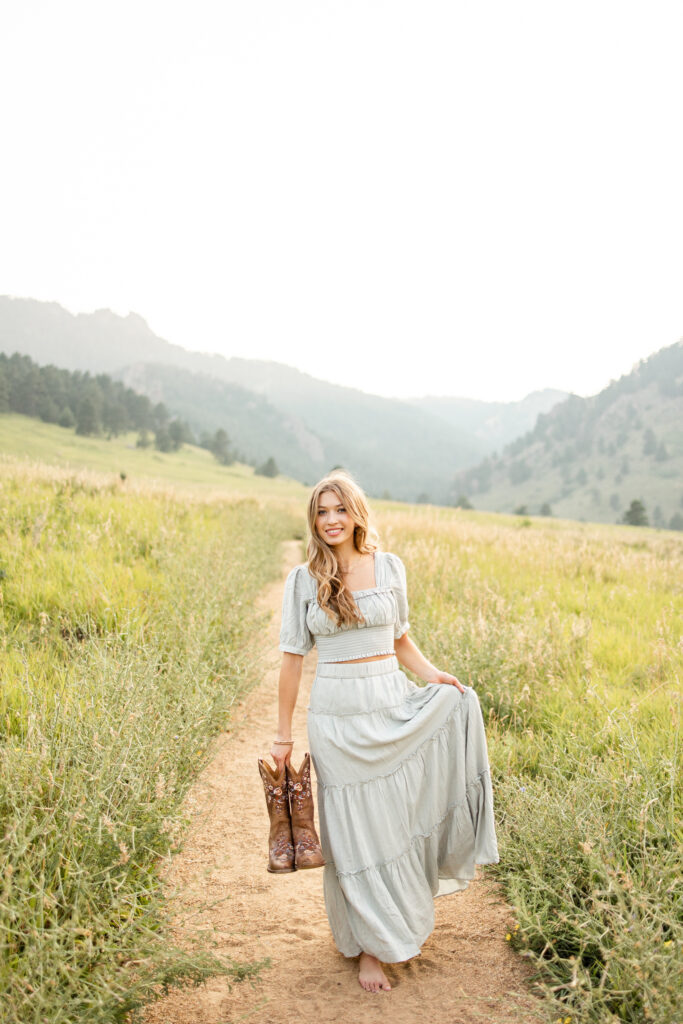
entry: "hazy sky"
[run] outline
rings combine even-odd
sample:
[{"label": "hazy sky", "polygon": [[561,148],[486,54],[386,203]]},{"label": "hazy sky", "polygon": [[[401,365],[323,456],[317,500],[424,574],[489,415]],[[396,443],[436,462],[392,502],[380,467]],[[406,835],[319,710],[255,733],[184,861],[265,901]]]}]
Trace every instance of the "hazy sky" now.
[{"label": "hazy sky", "polygon": [[190,348],[285,362],[326,379],[386,395],[448,394],[515,400],[537,387],[552,386],[591,395],[635,362],[683,336],[683,60],[683,3],[677,2],[474,0],[305,0],[121,0],[107,5],[87,0],[17,0],[3,8],[1,37],[0,293],[58,301],[74,313],[104,307],[141,313],[159,335]]}]

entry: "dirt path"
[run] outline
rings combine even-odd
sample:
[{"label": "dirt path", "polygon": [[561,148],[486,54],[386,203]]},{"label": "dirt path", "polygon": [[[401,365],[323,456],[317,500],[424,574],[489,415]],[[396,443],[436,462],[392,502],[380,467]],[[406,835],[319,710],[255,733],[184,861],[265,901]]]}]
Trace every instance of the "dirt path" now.
[{"label": "dirt path", "polygon": [[[257,756],[267,756],[277,719],[278,636],[283,581],[264,591],[260,606],[273,612],[266,639],[274,653],[261,685],[250,694],[232,731],[217,738],[215,757],[188,794],[187,808],[194,819],[183,847],[164,872],[170,886],[179,890],[184,909],[206,905],[192,920],[193,927],[213,935],[216,954],[246,962],[271,957],[272,967],[262,970],[260,982],[229,985],[219,978],[196,990],[177,990],[146,1010],[146,1024],[290,1024],[343,1022],[409,1024],[420,1022],[439,1024],[536,1024],[544,1020],[543,1005],[524,990],[530,968],[504,941],[511,915],[491,883],[478,876],[466,891],[436,900],[436,926],[418,958],[386,969],[393,987],[390,993],[373,994],[362,991],[356,979],[358,961],[345,959],[334,947],[325,912],[320,869],[275,876],[266,871],[268,821],[262,784],[257,771]],[[294,763],[298,764],[306,749],[306,705],[315,670],[314,652],[304,660],[303,679],[294,721]],[[299,541],[285,545],[285,571],[301,560]]]}]

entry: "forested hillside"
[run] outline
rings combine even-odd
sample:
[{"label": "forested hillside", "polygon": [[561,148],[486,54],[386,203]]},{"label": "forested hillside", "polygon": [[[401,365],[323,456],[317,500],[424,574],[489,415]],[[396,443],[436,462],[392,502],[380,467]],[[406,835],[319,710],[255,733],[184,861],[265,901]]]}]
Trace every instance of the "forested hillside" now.
[{"label": "forested hillside", "polygon": [[643,504],[650,525],[683,528],[683,341],[656,352],[594,397],[586,398],[571,396],[548,413],[539,415],[535,428],[507,446],[501,456],[489,458],[454,478],[453,499],[467,499],[476,507],[490,510],[553,514],[571,518],[609,522],[620,521],[634,500]]},{"label": "forested hillside", "polygon": [[282,473],[302,481],[312,481],[322,474],[321,468],[327,464],[323,443],[314,432],[306,428],[299,418],[277,408],[262,395],[232,382],[167,364],[135,363],[121,371],[121,379],[135,390],[148,395],[154,401],[162,401],[189,422],[196,432],[224,427],[236,449],[242,454],[242,461],[256,465],[273,456]]},{"label": "forested hillside", "polygon": [[226,364],[251,402],[234,405],[232,398],[236,384],[169,366],[135,364],[124,371],[121,378],[136,388],[179,409],[191,424],[211,425],[224,407],[229,431],[236,444],[255,458],[262,457],[266,446],[284,473],[309,483],[337,464],[349,468],[370,495],[446,503],[448,496],[448,480],[456,469],[466,465],[486,449],[476,439],[407,403],[324,382],[285,365],[234,358]]},{"label": "forested hillside", "polygon": [[213,451],[222,463],[231,461],[232,455],[225,430],[219,427],[214,434],[206,433],[196,439],[187,422],[170,412],[162,402],[153,403],[149,398],[105,374],[92,376],[87,372],[63,370],[52,365],[39,366],[29,357],[14,353],[10,357],[0,351],[0,413],[14,412],[66,428],[74,428],[76,433],[85,437],[103,435],[110,438],[132,431],[138,431],[138,447],[148,447],[153,444],[158,449],[165,452],[178,450],[184,442],[197,443]]},{"label": "forested hillside", "polygon": [[161,403],[154,406],[148,397],[140,394],[105,374],[92,376],[87,372],[71,372],[52,365],[40,366],[27,356],[15,353],[10,356],[0,352],[0,412],[16,412],[66,427],[76,427],[78,433],[88,435],[103,432],[115,436],[129,430],[151,430],[170,419],[168,411]]}]

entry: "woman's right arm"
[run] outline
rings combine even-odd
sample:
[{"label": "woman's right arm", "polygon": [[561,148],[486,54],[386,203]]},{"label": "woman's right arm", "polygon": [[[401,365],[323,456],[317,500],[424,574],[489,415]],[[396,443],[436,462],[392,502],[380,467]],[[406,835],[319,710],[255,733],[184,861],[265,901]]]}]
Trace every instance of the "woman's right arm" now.
[{"label": "woman's right arm", "polygon": [[[314,639],[307,625],[307,609],[313,583],[302,564],[291,569],[285,582],[279,647],[283,653],[279,681],[279,713],[276,740],[291,740],[292,720],[301,681],[303,657],[314,646]],[[292,745],[278,745],[274,743],[270,752],[280,770],[291,759]]]},{"label": "woman's right arm", "polygon": [[[298,695],[302,673],[303,655],[283,652],[278,687],[278,699],[279,709],[276,739],[285,740],[291,740],[292,719]],[[270,752],[277,765],[280,772],[285,763],[290,761],[292,746],[278,745],[275,741]]]}]

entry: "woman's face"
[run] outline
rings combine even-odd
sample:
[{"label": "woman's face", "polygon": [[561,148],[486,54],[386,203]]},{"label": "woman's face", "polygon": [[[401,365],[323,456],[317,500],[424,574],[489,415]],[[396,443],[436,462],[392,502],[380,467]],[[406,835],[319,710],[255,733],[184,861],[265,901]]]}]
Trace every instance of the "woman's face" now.
[{"label": "woman's face", "polygon": [[315,522],[317,531],[322,540],[332,547],[336,547],[354,537],[355,523],[339,496],[333,491],[324,491],[319,498]]}]

